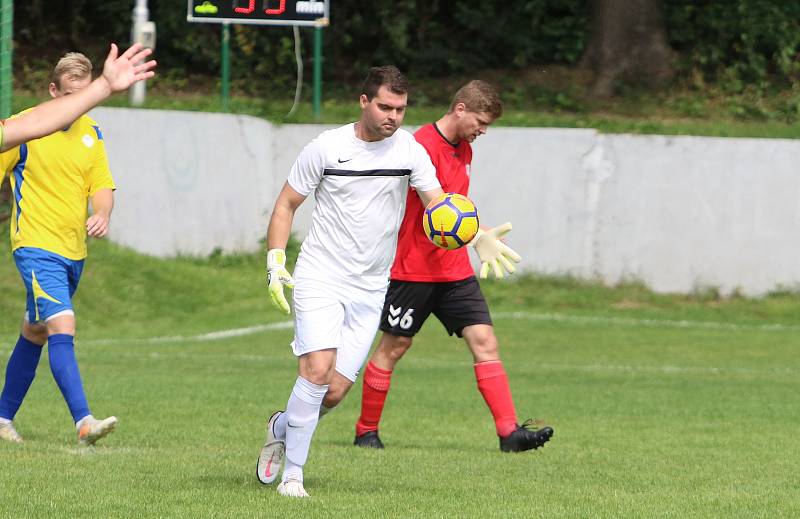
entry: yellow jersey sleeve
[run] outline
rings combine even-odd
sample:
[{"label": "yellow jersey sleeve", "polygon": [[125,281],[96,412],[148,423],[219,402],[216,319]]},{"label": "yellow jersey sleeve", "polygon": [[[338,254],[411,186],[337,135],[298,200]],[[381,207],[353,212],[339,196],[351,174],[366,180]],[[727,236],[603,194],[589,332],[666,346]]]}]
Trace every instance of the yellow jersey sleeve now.
[{"label": "yellow jersey sleeve", "polygon": [[98,191],[104,189],[116,189],[111,173],[106,152],[102,132],[96,124],[92,126],[97,136],[97,143],[93,148],[93,156],[91,165],[87,176],[88,184],[88,193],[90,197]]},{"label": "yellow jersey sleeve", "polygon": [[[4,175],[11,173],[13,169],[17,164],[20,159],[20,145],[7,150],[4,152],[0,153],[0,174]],[[0,148],[2,147],[4,127],[6,120],[0,120]],[[13,115],[8,119],[17,117],[30,110],[25,110]]]},{"label": "yellow jersey sleeve", "polygon": [[10,173],[14,166],[19,160],[19,156],[20,150],[19,146],[7,150],[4,152],[0,153],[0,176],[5,177],[6,174]]}]

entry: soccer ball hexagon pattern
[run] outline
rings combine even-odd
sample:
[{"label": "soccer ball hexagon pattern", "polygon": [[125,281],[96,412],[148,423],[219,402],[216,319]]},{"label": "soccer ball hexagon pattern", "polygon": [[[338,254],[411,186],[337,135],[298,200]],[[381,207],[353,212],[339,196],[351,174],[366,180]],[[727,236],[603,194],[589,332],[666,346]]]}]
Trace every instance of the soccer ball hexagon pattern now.
[{"label": "soccer ball hexagon pattern", "polygon": [[450,250],[457,249],[466,245],[473,239],[479,228],[479,219],[477,209],[471,200],[463,195],[455,193],[444,193],[430,202],[423,213],[423,228],[426,235],[436,246]]}]

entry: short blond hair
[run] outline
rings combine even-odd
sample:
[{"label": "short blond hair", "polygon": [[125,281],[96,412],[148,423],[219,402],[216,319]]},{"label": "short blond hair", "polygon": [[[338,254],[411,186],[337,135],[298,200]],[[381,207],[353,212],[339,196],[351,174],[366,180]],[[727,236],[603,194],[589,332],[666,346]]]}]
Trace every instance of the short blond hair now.
[{"label": "short blond hair", "polygon": [[453,98],[449,111],[453,112],[457,104],[463,103],[467,111],[474,112],[483,112],[487,113],[496,119],[502,116],[503,110],[502,102],[496,89],[486,82],[481,80],[472,80],[457,91]]},{"label": "short blond hair", "polygon": [[60,90],[61,86],[61,79],[65,77],[70,80],[81,79],[91,75],[92,67],[92,63],[86,56],[81,53],[75,52],[71,52],[64,55],[57,63],[52,74],[52,81]]}]

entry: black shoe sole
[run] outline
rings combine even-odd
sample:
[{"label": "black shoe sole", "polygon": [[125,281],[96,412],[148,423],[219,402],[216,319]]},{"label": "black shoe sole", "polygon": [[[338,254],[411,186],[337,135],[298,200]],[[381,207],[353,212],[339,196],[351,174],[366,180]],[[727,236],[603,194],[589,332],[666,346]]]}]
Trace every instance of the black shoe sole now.
[{"label": "black shoe sole", "polygon": [[524,452],[530,450],[535,450],[544,446],[552,437],[555,431],[550,427],[545,427],[536,431],[538,437],[536,442],[529,445],[520,446],[518,445],[504,445],[502,438],[500,441],[500,450],[503,452]]},{"label": "black shoe sole", "polygon": [[381,450],[385,448],[383,444],[377,435],[371,436],[373,435],[367,436],[356,436],[353,443],[355,446],[363,448],[369,448]]}]

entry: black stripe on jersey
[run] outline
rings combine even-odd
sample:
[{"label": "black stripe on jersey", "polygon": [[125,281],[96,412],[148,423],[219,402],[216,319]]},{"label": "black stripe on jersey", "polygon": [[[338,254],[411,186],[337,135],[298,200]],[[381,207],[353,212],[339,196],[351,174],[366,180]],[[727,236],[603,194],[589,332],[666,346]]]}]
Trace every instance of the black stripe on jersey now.
[{"label": "black stripe on jersey", "polygon": [[364,170],[359,171],[357,170],[349,170],[326,168],[323,173],[324,175],[337,176],[346,176],[351,177],[362,176],[375,177],[398,176],[409,176],[412,170],[408,169],[386,169]]}]

